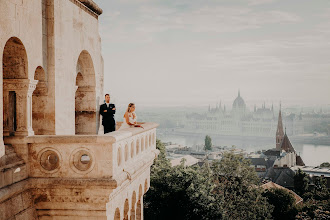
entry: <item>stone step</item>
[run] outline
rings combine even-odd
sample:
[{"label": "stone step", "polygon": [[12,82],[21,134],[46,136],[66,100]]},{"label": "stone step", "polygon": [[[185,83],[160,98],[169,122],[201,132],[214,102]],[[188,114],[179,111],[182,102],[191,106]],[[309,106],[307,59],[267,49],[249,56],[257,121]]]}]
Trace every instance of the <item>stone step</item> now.
[{"label": "stone step", "polygon": [[16,153],[14,148],[10,145],[5,145],[5,155],[0,158],[0,188],[10,185],[16,182],[18,182],[28,177],[27,167],[25,163]]},{"label": "stone step", "polygon": [[6,144],[5,147],[5,154],[15,153],[15,151],[13,147],[11,146],[13,145]]},{"label": "stone step", "polygon": [[25,163],[22,159],[18,157],[14,149],[11,145],[5,145],[5,154],[4,156],[0,158],[0,173],[1,171],[1,170],[13,168],[20,165],[25,164]]}]

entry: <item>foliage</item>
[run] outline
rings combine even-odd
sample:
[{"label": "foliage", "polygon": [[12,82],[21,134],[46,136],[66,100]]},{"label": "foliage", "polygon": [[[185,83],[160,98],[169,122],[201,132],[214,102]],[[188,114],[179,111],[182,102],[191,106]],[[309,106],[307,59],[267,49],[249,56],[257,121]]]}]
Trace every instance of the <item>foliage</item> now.
[{"label": "foliage", "polygon": [[210,136],[208,135],[206,135],[205,140],[205,144],[204,148],[205,152],[207,150],[212,150],[212,140]]},{"label": "foliage", "polygon": [[330,163],[329,162],[325,162],[319,165],[321,166],[319,167],[324,168],[329,168],[330,167]]},{"label": "foliage", "polygon": [[150,187],[144,198],[144,203],[145,207],[144,212],[145,219],[194,219],[213,219],[271,219],[272,207],[262,195],[260,189],[256,186],[258,179],[253,169],[249,167],[249,162],[245,160],[242,155],[235,155],[231,152],[224,154],[222,161],[217,161],[211,164],[205,163],[203,167],[195,166],[186,167],[183,160],[179,166],[172,167],[169,161],[166,157],[165,146],[157,139],[157,147],[161,152],[151,168]]},{"label": "foliage", "polygon": [[314,198],[317,200],[325,200],[329,199],[329,190],[327,188],[326,183],[326,179],[323,177],[315,177],[314,182],[315,187],[314,190]]},{"label": "foliage", "polygon": [[268,202],[274,206],[274,209],[272,215],[274,219],[274,220],[281,219],[294,219],[298,212],[298,210],[295,206],[295,199],[293,195],[289,192],[284,189],[273,188],[269,190],[266,190],[263,194],[268,200]]},{"label": "foliage", "polygon": [[262,195],[262,190],[258,187],[258,178],[256,173],[253,168],[250,167],[250,161],[243,158],[243,155],[239,154],[235,155],[232,151],[223,154],[223,158],[219,161],[214,161],[211,166],[211,169],[213,173],[214,182],[216,183],[215,192],[215,196],[218,207],[222,209],[222,219],[270,219],[271,217],[272,207]]},{"label": "foliage", "polygon": [[[312,189],[306,190],[305,189],[305,193],[301,195],[304,199],[304,202],[302,207],[299,213],[296,218],[299,219],[325,219],[325,216],[329,217],[329,213],[330,209],[330,194],[329,190],[326,185],[326,179],[323,177],[314,177],[313,180],[314,186]],[[301,180],[303,176],[307,175],[303,173],[304,172],[298,170],[300,178]],[[295,190],[297,186],[295,184]]]},{"label": "foliage", "polygon": [[216,208],[214,205],[214,198],[210,196],[213,190],[213,185],[210,180],[210,176],[209,171],[205,167],[202,169],[197,166],[191,167],[185,166],[183,161],[180,166],[171,167],[169,160],[165,158],[166,155],[164,146],[161,142],[157,140],[157,148],[161,151],[159,156],[155,161],[151,169],[150,188],[148,192],[145,196],[145,212],[144,210],[145,219],[212,219],[212,215],[217,212]]},{"label": "foliage", "polygon": [[298,169],[298,170],[294,177],[294,191],[299,195],[304,195],[304,193],[306,193],[308,189],[308,184],[309,180],[307,174],[305,173],[300,169]]}]

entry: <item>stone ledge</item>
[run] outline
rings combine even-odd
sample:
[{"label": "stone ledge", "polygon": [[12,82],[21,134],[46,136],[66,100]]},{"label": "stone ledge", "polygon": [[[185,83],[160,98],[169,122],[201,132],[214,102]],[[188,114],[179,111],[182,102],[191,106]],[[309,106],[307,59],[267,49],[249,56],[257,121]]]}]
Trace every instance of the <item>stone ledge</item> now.
[{"label": "stone ledge", "polygon": [[13,197],[17,194],[23,192],[27,190],[39,188],[61,188],[65,187],[69,188],[84,189],[88,188],[89,189],[113,189],[117,188],[117,184],[116,180],[110,179],[74,179],[52,178],[29,178],[11,185],[4,188],[0,189],[0,204],[4,201]]},{"label": "stone ledge", "polygon": [[71,2],[79,7],[83,10],[88,13],[95,18],[98,19],[98,16],[102,14],[103,12],[103,11],[94,1],[90,0],[70,0]]},{"label": "stone ledge", "polygon": [[13,136],[9,137],[5,137],[5,143],[8,144],[34,143],[114,143],[147,131],[158,127],[157,123],[148,122],[143,124],[144,129],[137,127],[131,128],[127,128],[122,130],[118,130],[107,134],[101,135],[38,135],[23,137]]},{"label": "stone ledge", "polygon": [[94,12],[98,15],[100,15],[104,12],[103,11],[93,0],[79,0],[79,1]]}]

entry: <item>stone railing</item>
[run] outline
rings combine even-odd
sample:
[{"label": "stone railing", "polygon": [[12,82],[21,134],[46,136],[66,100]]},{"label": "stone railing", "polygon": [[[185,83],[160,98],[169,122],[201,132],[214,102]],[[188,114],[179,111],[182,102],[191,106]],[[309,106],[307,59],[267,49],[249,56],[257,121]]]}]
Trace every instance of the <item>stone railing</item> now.
[{"label": "stone railing", "polygon": [[[129,178],[143,166],[150,166],[153,160],[158,154],[158,150],[156,150],[156,128],[158,125],[154,123],[143,123],[144,128],[129,128],[102,135],[40,135],[18,138],[9,137],[5,139],[6,144],[12,144],[13,146],[24,146],[28,149],[21,152],[21,157],[29,162],[29,177],[38,178],[62,178],[111,179],[116,180],[117,185]],[[15,147],[16,152],[21,150]]]}]

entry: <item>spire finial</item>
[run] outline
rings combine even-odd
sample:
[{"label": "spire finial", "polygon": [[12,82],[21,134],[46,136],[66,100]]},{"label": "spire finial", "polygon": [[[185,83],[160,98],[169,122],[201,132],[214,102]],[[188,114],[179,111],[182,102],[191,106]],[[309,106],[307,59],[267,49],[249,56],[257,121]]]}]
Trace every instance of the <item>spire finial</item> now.
[{"label": "spire finial", "polygon": [[286,134],[286,126],[285,128],[285,136]]},{"label": "spire finial", "polygon": [[238,91],[238,97],[240,97],[240,88]]}]

